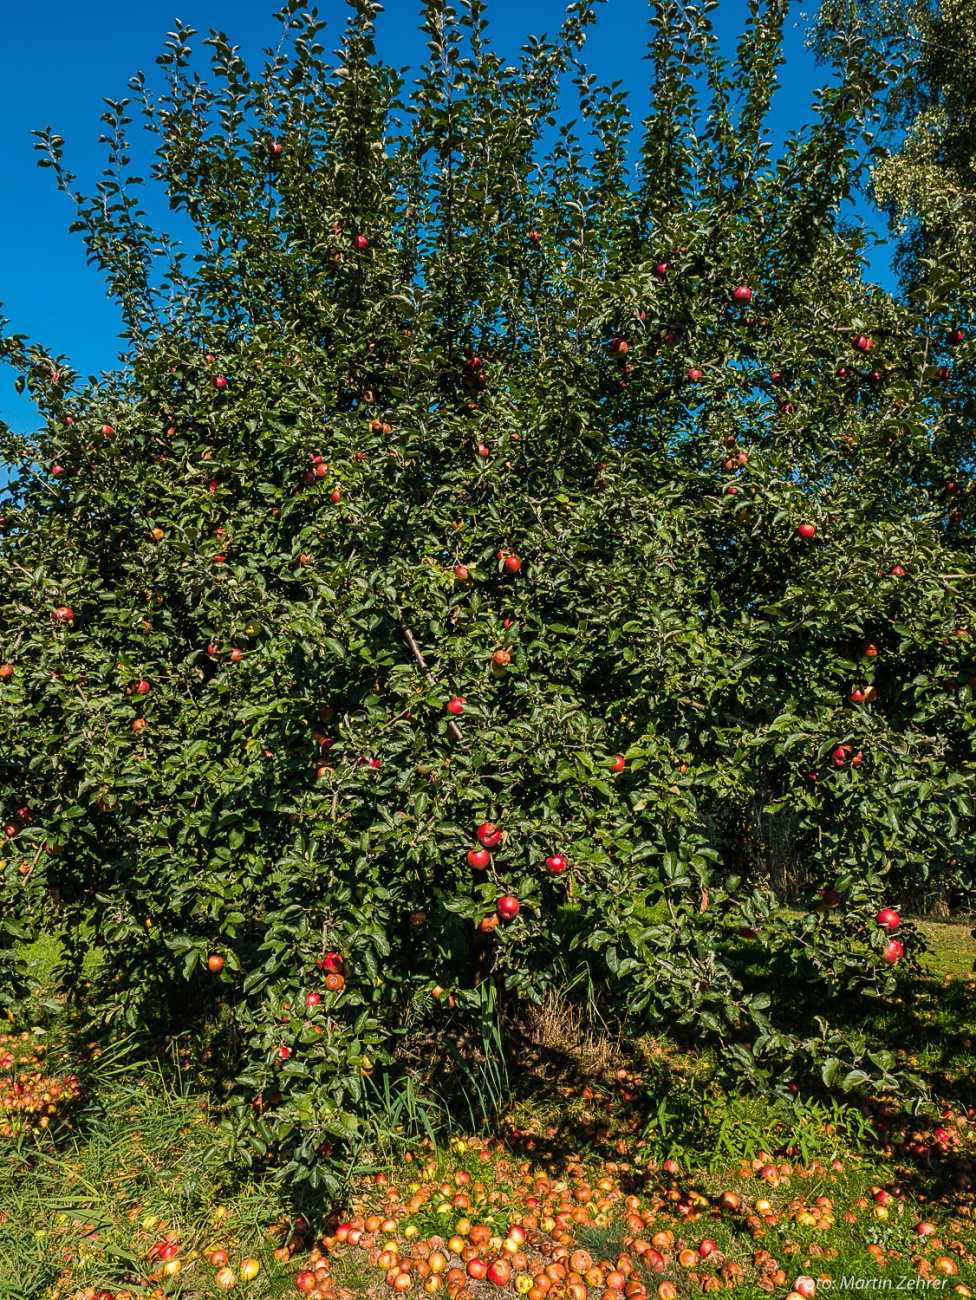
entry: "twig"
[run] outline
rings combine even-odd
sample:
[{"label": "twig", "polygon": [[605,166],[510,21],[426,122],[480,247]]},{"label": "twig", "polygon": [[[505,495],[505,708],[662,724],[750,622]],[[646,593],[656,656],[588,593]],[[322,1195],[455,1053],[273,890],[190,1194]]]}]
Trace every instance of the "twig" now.
[{"label": "twig", "polygon": [[[401,608],[397,604],[396,609],[398,623],[410,650],[430,685],[435,686],[435,679],[424,658],[411,631],[405,622]],[[450,719],[447,725],[448,734],[460,744],[463,740],[462,733],[454,720]]]}]

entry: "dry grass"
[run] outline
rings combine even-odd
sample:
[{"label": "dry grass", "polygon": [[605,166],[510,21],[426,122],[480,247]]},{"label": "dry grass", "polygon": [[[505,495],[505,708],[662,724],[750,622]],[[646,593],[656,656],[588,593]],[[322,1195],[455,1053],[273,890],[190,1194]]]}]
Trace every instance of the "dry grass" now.
[{"label": "dry grass", "polygon": [[586,1024],[585,1007],[575,1004],[558,992],[550,992],[540,1005],[521,1009],[519,1033],[527,1047],[536,1047],[546,1054],[561,1058],[573,1068],[573,1073],[584,1078],[601,1078],[619,1065],[624,1048],[622,1034],[612,1035],[604,1025],[594,1026]]}]

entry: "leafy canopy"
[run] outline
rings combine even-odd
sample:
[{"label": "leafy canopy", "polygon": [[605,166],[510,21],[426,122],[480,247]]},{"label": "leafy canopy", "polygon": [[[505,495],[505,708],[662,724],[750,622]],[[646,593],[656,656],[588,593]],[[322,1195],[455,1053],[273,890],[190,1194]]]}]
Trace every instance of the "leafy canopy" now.
[{"label": "leafy canopy", "polygon": [[[659,0],[650,10],[651,109],[633,145],[625,90],[600,84],[581,59],[595,3],[575,0],[556,38],[531,41],[510,64],[491,49],[482,0],[422,6],[430,58],[411,90],[374,52],[374,0],[354,0],[333,62],[317,15],[286,4],[280,43],[255,73],[223,34],[209,35],[210,79],[195,72],[189,28],[178,26],[160,60],[163,91],[136,77],[133,97],[157,145],[152,178],[198,233],[196,254],[149,228],[130,163],[130,101],[107,106],[107,171],[91,197],[76,192],[58,135],[41,133],[42,160],[77,205],[77,228],[123,314],[128,350],[118,371],[84,384],[66,361],[14,334],[2,342],[44,421],[29,439],[6,433],[0,610],[0,766],[8,823],[0,922],[9,938],[62,927],[64,988],[88,1014],[118,1024],[179,1026],[221,1004],[234,1054],[228,1121],[251,1155],[278,1159],[294,1176],[331,1185],[355,1138],[370,1074],[391,1069],[399,1033],[477,1003],[486,985],[529,999],[579,978],[604,1009],[714,1042],[725,1074],[786,1090],[793,1080],[917,1089],[858,1024],[867,999],[890,993],[922,941],[904,924],[899,966],[874,913],[929,888],[971,890],[973,794],[972,342],[949,344],[947,330],[968,327],[956,282],[941,270],[901,303],[861,278],[861,233],[843,218],[888,73],[847,44],[806,128],[774,158],[767,135],[786,5],[755,2],[734,59],[719,53],[706,6]],[[775,888],[785,862],[818,906],[785,913]],[[0,988],[11,1010],[31,994],[10,946]],[[467,857],[484,822],[498,824],[487,866]]]}]

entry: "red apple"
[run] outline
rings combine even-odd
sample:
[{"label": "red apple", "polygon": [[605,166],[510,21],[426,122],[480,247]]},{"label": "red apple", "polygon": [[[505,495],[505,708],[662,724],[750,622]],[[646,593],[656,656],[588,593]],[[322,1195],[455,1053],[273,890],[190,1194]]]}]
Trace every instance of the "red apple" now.
[{"label": "red apple", "polygon": [[747,286],[739,286],[733,292],[732,296],[734,301],[738,303],[748,303],[751,299],[753,295],[752,289]]},{"label": "red apple", "polygon": [[905,571],[901,565],[894,565],[890,572],[893,577],[899,578],[905,576]]},{"label": "red apple", "polygon": [[331,498],[332,502],[338,504],[341,499],[341,490],[337,488],[331,494]]},{"label": "red apple", "polygon": [[476,454],[482,457],[486,457],[491,453],[487,445],[483,443],[478,443],[476,450]]},{"label": "red apple", "polygon": [[231,652],[230,659],[231,657],[232,662],[239,662],[244,656],[244,651],[236,647]]},{"label": "red apple", "polygon": [[622,356],[626,355],[629,351],[629,345],[626,340],[619,338],[614,338],[609,345],[609,350],[612,354]]},{"label": "red apple", "polygon": [[859,689],[856,689],[850,693],[849,700],[853,703],[860,703],[864,701],[865,697],[864,692]]},{"label": "red apple", "polygon": [[138,682],[135,690],[139,693],[146,693],[151,689],[150,684],[147,680],[143,679]]},{"label": "red apple", "polygon": [[962,342],[964,338],[964,331],[960,328],[956,327],[947,333],[947,342],[951,345],[956,345]]},{"label": "red apple", "polygon": [[311,1008],[320,1004],[322,1000],[321,995],[315,992],[309,992],[306,996],[306,1006]]},{"label": "red apple", "polygon": [[213,564],[222,564],[226,562],[226,554],[221,553],[214,555],[213,560]]},{"label": "red apple", "polygon": [[691,367],[687,373],[687,378],[692,382],[697,382],[703,377],[703,373],[699,368]]},{"label": "red apple", "polygon": [[733,484],[726,488],[726,493],[730,495],[738,495],[738,490]]},{"label": "red apple", "polygon": [[937,377],[939,381],[944,382],[949,380],[951,376],[951,367],[947,366],[940,366],[937,370]]},{"label": "red apple", "polygon": [[280,157],[284,151],[283,146],[279,141],[276,140],[271,142],[269,148],[269,152],[275,157]]},{"label": "red apple", "polygon": [[840,745],[833,751],[832,758],[835,766],[839,768],[843,768],[851,751],[851,746]]},{"label": "red apple", "polygon": [[491,848],[497,845],[501,839],[501,832],[493,822],[487,822],[480,825],[477,829],[477,837],[481,845],[486,848]]},{"label": "red apple", "polygon": [[816,533],[816,526],[812,523],[802,523],[797,527],[797,532],[800,537],[807,539],[814,537]]},{"label": "red apple", "polygon": [[454,570],[456,577],[462,581],[466,581],[469,577],[469,569],[465,566],[456,566]]},{"label": "red apple", "polygon": [[326,971],[330,973],[340,973],[343,965],[343,958],[340,952],[333,951],[327,953],[316,962],[318,969]]},{"label": "red apple", "polygon": [[283,1045],[279,1047],[277,1055],[280,1060],[288,1060],[291,1054],[290,1047]]},{"label": "red apple", "polygon": [[368,245],[368,238],[362,235],[358,235],[352,240],[357,251],[364,251]]},{"label": "red apple", "polygon": [[498,1286],[504,1286],[510,1281],[512,1272],[511,1265],[507,1259],[500,1257],[492,1262],[487,1271],[487,1279],[491,1282]]},{"label": "red apple", "polygon": [[228,381],[225,376],[219,375],[214,380],[214,386],[219,390],[224,390],[228,385]]},{"label": "red apple", "polygon": [[51,616],[55,622],[68,623],[73,622],[74,616],[71,607],[61,606],[55,608]]},{"label": "red apple", "polygon": [[870,351],[873,346],[873,340],[862,334],[852,338],[852,345],[857,351],[866,352]]},{"label": "red apple", "polygon": [[466,1270],[469,1277],[475,1280],[480,1280],[484,1279],[488,1271],[488,1262],[478,1256],[476,1256],[468,1261]]},{"label": "red apple", "polygon": [[475,869],[482,870],[488,866],[490,861],[490,854],[487,849],[471,849],[467,855],[467,860],[470,866]]},{"label": "red apple", "polygon": [[897,912],[890,908],[883,908],[877,915],[877,922],[880,927],[889,931],[892,931],[898,928],[900,924],[900,918]]},{"label": "red apple", "polygon": [[669,346],[673,346],[677,344],[678,340],[678,336],[676,332],[672,330],[665,330],[662,337],[664,343]]},{"label": "red apple", "polygon": [[654,274],[659,281],[663,281],[670,269],[670,264],[666,262],[663,262],[656,265],[654,269]]},{"label": "red apple", "polygon": [[556,874],[564,872],[567,868],[567,862],[564,856],[556,854],[546,858],[546,864],[547,868],[551,873]]},{"label": "red apple", "polygon": [[464,709],[464,701],[462,697],[455,697],[449,700],[446,707],[449,712],[454,715],[459,715],[463,713]]},{"label": "red apple", "polygon": [[902,956],[904,951],[903,946],[898,940],[890,939],[885,945],[882,951],[882,960],[891,965],[895,964]]},{"label": "red apple", "polygon": [[519,556],[515,555],[509,555],[504,560],[504,567],[511,572],[519,572],[521,565],[521,560]]},{"label": "red apple", "polygon": [[317,1281],[314,1272],[307,1270],[301,1270],[296,1274],[295,1283],[298,1290],[303,1293],[312,1291],[317,1286]]},{"label": "red apple", "polygon": [[478,370],[482,368],[483,363],[480,357],[476,355],[470,355],[465,364],[470,370]]},{"label": "red apple", "polygon": [[209,970],[214,973],[218,973],[223,969],[224,963],[224,958],[218,954],[214,954],[209,957],[207,963]]},{"label": "red apple", "polygon": [[844,379],[850,377],[850,371],[847,367],[841,366],[836,369],[835,373],[837,377]]},{"label": "red apple", "polygon": [[18,835],[22,828],[21,824],[15,820],[11,820],[4,825],[4,835],[9,839],[15,838]]},{"label": "red apple", "polygon": [[866,657],[872,658],[877,656],[878,652],[878,648],[876,644],[867,640],[862,647],[862,654]]},{"label": "red apple", "polygon": [[816,1293],[817,1289],[816,1281],[811,1277],[802,1275],[795,1278],[793,1290],[805,1300],[812,1300]]},{"label": "red apple", "polygon": [[625,770],[626,764],[625,758],[621,755],[617,755],[611,762],[611,770],[615,773],[619,773]]},{"label": "red apple", "polygon": [[507,667],[511,661],[511,655],[506,650],[497,650],[492,657],[492,662],[496,667],[503,668]]},{"label": "red apple", "polygon": [[541,233],[533,229],[528,232],[528,237],[533,243],[537,243],[541,241],[542,237]]},{"label": "red apple", "polygon": [[511,895],[504,895],[497,900],[496,907],[496,911],[500,919],[504,920],[513,919],[519,914],[520,906],[518,899]]}]

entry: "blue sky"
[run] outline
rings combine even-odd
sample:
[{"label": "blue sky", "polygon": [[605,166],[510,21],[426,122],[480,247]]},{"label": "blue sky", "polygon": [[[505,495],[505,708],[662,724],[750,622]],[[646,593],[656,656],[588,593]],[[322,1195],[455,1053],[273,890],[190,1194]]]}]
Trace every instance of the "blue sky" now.
[{"label": "blue sky", "polygon": [[[138,0],[48,0],[42,25],[32,5],[5,5],[0,63],[0,142],[5,170],[4,202],[0,207],[0,303],[10,331],[27,334],[55,352],[64,352],[84,375],[116,364],[119,324],[116,309],[105,295],[99,272],[86,264],[81,236],[67,232],[73,214],[67,199],[57,193],[50,172],[38,168],[30,131],[49,125],[66,140],[65,162],[84,190],[92,189],[104,164],[98,141],[103,97],[122,98],[130,76],[140,69],[155,75],[154,61],[177,15],[204,35],[211,28],[222,29],[255,62],[277,32],[271,0]],[[638,120],[645,105],[646,0],[606,0],[587,47],[590,66],[605,81],[620,78],[631,91],[631,108]],[[808,120],[812,92],[825,76],[805,49],[800,12],[796,7],[787,26],[786,65],[780,72],[773,124],[779,139]],[[513,56],[527,35],[554,31],[561,21],[567,0],[492,0],[489,7],[495,49]],[[425,54],[415,0],[389,0],[379,28],[381,54],[397,66],[416,66]],[[35,424],[30,402],[14,393],[14,372],[0,369],[0,416],[17,430],[26,431]],[[722,0],[714,20],[721,39],[731,48],[747,13],[743,0]],[[347,11],[343,0],[320,0],[318,9],[336,37]],[[875,276],[888,282],[883,252],[873,262]],[[139,160],[141,174],[148,174],[148,158]]]}]

